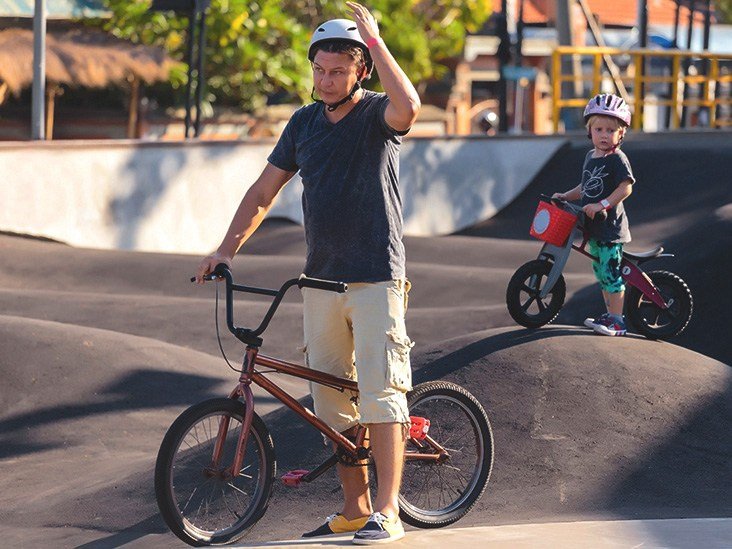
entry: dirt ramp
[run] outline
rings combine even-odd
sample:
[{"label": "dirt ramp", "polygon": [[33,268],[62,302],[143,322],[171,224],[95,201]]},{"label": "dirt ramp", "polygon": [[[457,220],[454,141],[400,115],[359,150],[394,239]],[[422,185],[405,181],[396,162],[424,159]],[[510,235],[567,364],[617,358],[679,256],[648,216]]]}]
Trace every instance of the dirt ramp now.
[{"label": "dirt ramp", "polygon": [[[415,382],[445,378],[467,387],[484,405],[492,421],[495,439],[495,461],[492,479],[483,498],[458,526],[600,518],[662,518],[704,516],[728,516],[732,511],[732,465],[727,456],[732,443],[732,370],[723,364],[677,346],[634,338],[603,338],[575,328],[560,326],[540,330],[494,329],[452,339],[431,348],[423,346],[413,357]],[[298,534],[333,512],[340,495],[335,475],[331,470],[313,483],[294,490],[277,483],[268,513],[246,539],[248,543]],[[279,470],[312,469],[330,454],[318,433],[295,418],[291,412],[279,409],[264,418],[275,440]]]},{"label": "dirt ramp", "polygon": [[[216,357],[149,339],[96,329],[17,317],[0,316],[0,358],[4,377],[0,393],[0,523],[18,528],[49,527],[47,542],[57,539],[61,547],[100,537],[94,530],[121,532],[131,528],[149,532],[164,531],[154,499],[152,477],[156,453],[167,427],[184,408],[200,400],[227,395],[235,380]],[[258,399],[263,413],[274,408],[268,396]],[[79,531],[74,543],[63,541],[64,531]]]},{"label": "dirt ramp", "polygon": [[416,381],[445,378],[466,386],[484,405],[492,419],[496,441],[496,460],[493,479],[477,510],[464,520],[465,525],[581,516],[644,517],[728,516],[732,509],[732,464],[728,458],[732,442],[732,369],[723,364],[677,346],[635,338],[603,338],[575,328],[558,326],[535,331],[497,329],[453,339],[431,349],[421,349],[414,357]]},{"label": "dirt ramp", "polygon": [[[629,134],[622,147],[628,157],[637,180],[633,194],[627,200],[626,205],[634,241],[631,247],[658,243],[700,221],[712,212],[730,202],[729,186],[725,174],[732,172],[732,147],[727,133],[705,132],[697,133]],[[493,217],[457,233],[465,235],[529,240],[528,232],[539,195],[568,190],[579,183],[583,161],[591,146],[586,136],[571,136],[567,144],[556,153],[520,195]]]},{"label": "dirt ramp", "polygon": [[[732,365],[732,345],[728,338],[719,336],[729,331],[729,311],[732,306],[732,296],[726,276],[732,266],[732,256],[724,252],[732,247],[732,197],[725,174],[732,173],[732,147],[727,133],[703,132],[699,133],[630,134],[623,147],[633,167],[637,182],[626,204],[633,241],[625,247],[630,251],[642,251],[659,244],[677,257],[644,263],[644,270],[668,270],[682,277],[688,284],[694,297],[694,313],[688,328],[673,342]],[[576,136],[552,158],[521,195],[494,217],[462,232],[461,235],[482,236],[497,247],[497,242],[506,239],[534,244],[534,251],[515,264],[514,270],[528,258],[537,254],[541,243],[530,238],[528,232],[539,195],[569,189],[578,182],[583,159],[589,148],[587,138]],[[568,283],[568,290],[573,292],[557,319],[558,323],[580,325],[586,317],[598,314],[604,310],[597,284],[591,278],[584,287]],[[564,273],[591,273],[590,264],[573,256]]]}]

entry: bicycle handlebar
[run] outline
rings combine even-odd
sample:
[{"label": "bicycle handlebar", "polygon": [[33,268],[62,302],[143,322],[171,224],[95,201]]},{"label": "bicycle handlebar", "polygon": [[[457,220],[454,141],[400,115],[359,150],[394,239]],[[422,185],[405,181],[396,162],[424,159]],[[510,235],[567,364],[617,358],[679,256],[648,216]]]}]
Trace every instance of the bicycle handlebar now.
[{"label": "bicycle handlebar", "polygon": [[[251,287],[235,284],[230,268],[224,263],[220,263],[215,268],[213,272],[204,276],[204,280],[224,279],[226,284],[226,319],[227,327],[233,335],[246,344],[261,345],[262,341],[258,336],[264,332],[287,291],[294,286],[311,288],[342,293],[347,291],[347,283],[317,279],[304,276],[286,281],[279,290]],[[259,326],[254,330],[235,326],[233,320],[233,291],[273,296],[274,299]],[[195,281],[195,277],[191,277],[191,282]]]},{"label": "bicycle handlebar", "polygon": [[[565,209],[569,209],[573,213],[577,215],[581,214],[585,217],[582,207],[565,200],[557,198],[554,198],[548,195],[540,194],[539,197],[542,201],[554,203],[559,205]],[[607,218],[607,210],[601,210],[594,215],[602,220]]]}]

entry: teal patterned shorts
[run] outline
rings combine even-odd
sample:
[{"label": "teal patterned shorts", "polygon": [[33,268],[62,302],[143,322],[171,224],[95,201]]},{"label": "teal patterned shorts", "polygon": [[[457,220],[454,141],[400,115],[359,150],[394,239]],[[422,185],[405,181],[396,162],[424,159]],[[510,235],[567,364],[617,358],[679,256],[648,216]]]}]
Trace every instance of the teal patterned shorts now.
[{"label": "teal patterned shorts", "polygon": [[617,293],[625,291],[625,285],[621,275],[621,266],[623,247],[622,243],[600,242],[590,238],[589,243],[589,252],[599,260],[592,262],[594,274],[600,285],[601,289],[609,293]]}]

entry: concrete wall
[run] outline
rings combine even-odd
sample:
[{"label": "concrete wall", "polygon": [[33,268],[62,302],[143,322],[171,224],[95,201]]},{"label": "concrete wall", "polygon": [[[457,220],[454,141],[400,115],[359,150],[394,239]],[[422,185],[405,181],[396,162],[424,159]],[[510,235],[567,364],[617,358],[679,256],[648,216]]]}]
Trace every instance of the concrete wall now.
[{"label": "concrete wall", "polygon": [[[40,143],[0,143],[0,230],[51,238],[82,247],[204,254],[217,246],[242,196],[261,171],[274,142],[206,142],[172,143],[124,141],[64,141]],[[492,216],[521,192],[551,156],[564,144],[564,138],[508,138],[454,138],[407,139],[403,145],[400,169],[404,203],[405,233],[412,235],[445,235]],[[301,183],[297,177],[286,186],[270,215],[286,217],[302,223],[300,201]]]}]

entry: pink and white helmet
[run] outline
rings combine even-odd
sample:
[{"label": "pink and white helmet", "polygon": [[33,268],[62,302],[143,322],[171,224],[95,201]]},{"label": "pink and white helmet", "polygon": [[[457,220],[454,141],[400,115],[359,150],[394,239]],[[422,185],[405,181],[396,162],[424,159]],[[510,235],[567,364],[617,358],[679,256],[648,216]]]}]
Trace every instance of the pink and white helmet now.
[{"label": "pink and white helmet", "polygon": [[591,115],[602,115],[616,118],[623,122],[626,126],[630,126],[631,120],[631,113],[628,104],[620,97],[613,94],[598,94],[589,101],[584,111],[584,119],[585,124]]}]

